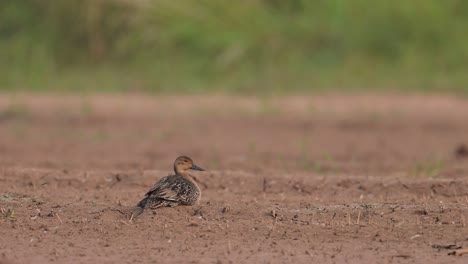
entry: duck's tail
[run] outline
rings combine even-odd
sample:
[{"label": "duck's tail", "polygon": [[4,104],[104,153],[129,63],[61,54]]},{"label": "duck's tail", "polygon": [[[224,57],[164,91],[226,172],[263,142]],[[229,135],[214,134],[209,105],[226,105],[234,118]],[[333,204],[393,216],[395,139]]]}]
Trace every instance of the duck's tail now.
[{"label": "duck's tail", "polygon": [[146,206],[148,202],[149,198],[148,196],[146,197],[139,202],[135,207],[138,207],[144,209]]},{"label": "duck's tail", "polygon": [[132,208],[130,219],[133,219],[137,217],[141,214],[143,213],[144,209],[145,208],[148,201],[148,197],[146,197],[140,201],[137,205]]}]

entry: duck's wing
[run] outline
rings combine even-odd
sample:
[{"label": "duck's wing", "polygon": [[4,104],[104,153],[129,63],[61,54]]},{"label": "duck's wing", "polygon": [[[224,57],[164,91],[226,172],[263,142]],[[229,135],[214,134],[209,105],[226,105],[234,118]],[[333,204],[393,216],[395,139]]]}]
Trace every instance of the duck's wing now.
[{"label": "duck's wing", "polygon": [[145,195],[146,196],[151,196],[159,192],[159,190],[163,189],[169,185],[169,177],[171,177],[171,175],[167,175],[169,176],[166,176],[157,181]]},{"label": "duck's wing", "polygon": [[145,195],[145,196],[158,198],[164,200],[173,201],[177,201],[178,199],[179,193],[178,188],[173,188],[177,185],[178,179],[178,177],[174,175],[169,175],[171,176],[166,176],[160,179]]}]

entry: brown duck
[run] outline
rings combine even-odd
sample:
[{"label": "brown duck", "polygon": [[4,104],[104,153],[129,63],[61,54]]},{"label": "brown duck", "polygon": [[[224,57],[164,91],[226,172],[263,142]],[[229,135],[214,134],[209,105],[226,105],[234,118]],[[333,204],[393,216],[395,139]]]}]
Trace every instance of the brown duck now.
[{"label": "brown duck", "polygon": [[203,169],[194,164],[191,158],[184,156],[179,156],[174,163],[174,169],[175,175],[166,176],[160,179],[145,195],[146,197],[137,204],[134,208],[131,218],[138,216],[146,209],[156,209],[162,207],[172,207],[180,205],[193,205],[197,203],[201,196],[201,191],[197,184],[191,175],[186,172],[189,170],[205,171]]}]

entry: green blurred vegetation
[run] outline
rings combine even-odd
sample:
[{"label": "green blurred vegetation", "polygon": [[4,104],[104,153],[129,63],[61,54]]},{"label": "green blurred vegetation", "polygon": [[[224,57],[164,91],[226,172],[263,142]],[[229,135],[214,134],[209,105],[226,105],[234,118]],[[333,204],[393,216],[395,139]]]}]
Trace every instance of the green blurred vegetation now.
[{"label": "green blurred vegetation", "polygon": [[463,92],[468,91],[468,8],[467,0],[379,0],[245,0],[235,1],[197,0],[1,0],[0,5],[0,90],[107,91],[194,92],[214,91],[252,93],[281,93],[310,91],[383,89],[421,91]]}]

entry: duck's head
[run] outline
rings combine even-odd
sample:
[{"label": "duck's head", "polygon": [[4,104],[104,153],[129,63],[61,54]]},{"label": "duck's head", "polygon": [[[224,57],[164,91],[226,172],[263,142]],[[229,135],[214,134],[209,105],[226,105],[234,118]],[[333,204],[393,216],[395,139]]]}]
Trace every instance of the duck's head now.
[{"label": "duck's head", "polygon": [[174,163],[174,170],[176,174],[185,172],[187,170],[195,170],[204,171],[204,169],[194,164],[194,163],[191,158],[190,158],[186,156],[181,156],[177,158]]}]

